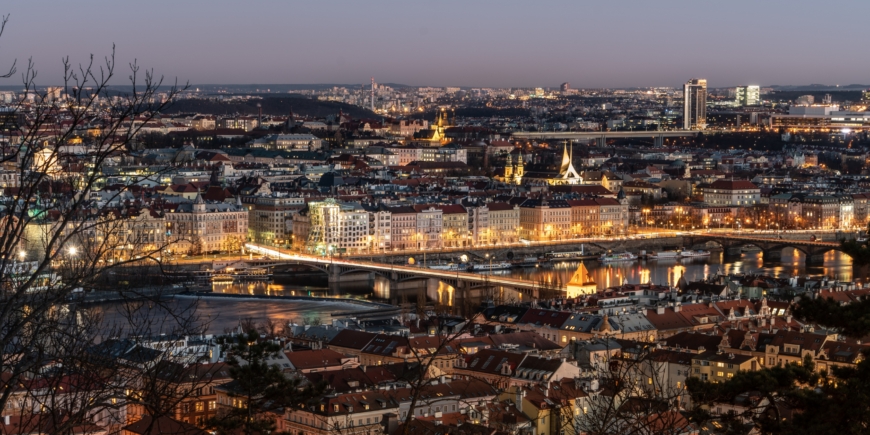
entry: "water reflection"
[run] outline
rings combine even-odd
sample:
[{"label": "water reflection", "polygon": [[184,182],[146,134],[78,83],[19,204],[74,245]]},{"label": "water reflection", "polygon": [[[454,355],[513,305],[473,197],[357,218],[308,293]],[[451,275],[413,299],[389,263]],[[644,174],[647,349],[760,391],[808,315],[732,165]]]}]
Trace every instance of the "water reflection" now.
[{"label": "water reflection", "polygon": [[[852,264],[850,256],[832,250],[825,254],[823,265],[806,268],[804,256],[799,250],[783,250],[781,261],[764,263],[761,252],[746,252],[738,259],[730,259],[725,263],[722,252],[715,252],[709,257],[700,257],[681,259],[641,260],[631,262],[602,264],[596,261],[587,261],[586,266],[590,274],[600,289],[627,283],[650,283],[662,285],[673,285],[682,277],[691,282],[707,278],[720,273],[759,273],[784,278],[798,275],[827,276],[834,279],[852,280]],[[566,262],[557,264],[549,268],[534,268],[514,269],[511,276],[539,282],[556,282],[567,283],[579,264]]]}]

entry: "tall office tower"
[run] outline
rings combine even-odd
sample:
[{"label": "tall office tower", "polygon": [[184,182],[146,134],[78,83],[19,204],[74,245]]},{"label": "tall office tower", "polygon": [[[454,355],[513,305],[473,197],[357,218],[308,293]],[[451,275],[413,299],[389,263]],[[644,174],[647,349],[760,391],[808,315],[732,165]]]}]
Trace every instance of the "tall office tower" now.
[{"label": "tall office tower", "polygon": [[737,103],[741,106],[754,106],[760,104],[760,87],[756,85],[752,85],[748,86],[738,86],[736,89],[736,99]]},{"label": "tall office tower", "polygon": [[706,111],[707,89],[707,83],[706,79],[693,79],[684,84],[683,128],[687,130],[698,129],[704,129],[706,125]]},{"label": "tall office tower", "polygon": [[563,93],[568,92],[570,89],[570,84],[567,82],[560,84],[560,91]]}]

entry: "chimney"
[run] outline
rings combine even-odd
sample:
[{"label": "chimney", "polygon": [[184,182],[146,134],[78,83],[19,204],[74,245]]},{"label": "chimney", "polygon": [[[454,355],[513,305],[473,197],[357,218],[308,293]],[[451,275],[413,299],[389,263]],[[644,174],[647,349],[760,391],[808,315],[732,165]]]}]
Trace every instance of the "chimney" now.
[{"label": "chimney", "polygon": [[515,388],[517,388],[515,402],[516,409],[521,412],[522,412],[522,402],[525,395],[525,393],[521,386],[520,388],[519,386]]},{"label": "chimney", "polygon": [[4,423],[4,425],[9,426],[11,423],[10,419],[10,415],[6,415],[3,417]]},{"label": "chimney", "polygon": [[385,434],[390,435],[397,431],[398,427],[398,416],[394,413],[385,413],[382,418],[382,422],[384,429]]},{"label": "chimney", "polygon": [[665,306],[661,305],[658,305],[656,309],[658,315],[663,315],[665,312]]}]

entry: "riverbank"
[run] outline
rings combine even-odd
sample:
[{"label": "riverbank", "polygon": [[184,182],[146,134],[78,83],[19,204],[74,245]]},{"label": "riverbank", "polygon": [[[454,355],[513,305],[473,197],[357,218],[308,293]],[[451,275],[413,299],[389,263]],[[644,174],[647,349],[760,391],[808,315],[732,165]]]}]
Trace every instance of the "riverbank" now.
[{"label": "riverbank", "polygon": [[273,295],[232,294],[228,293],[198,292],[185,292],[174,295],[177,298],[222,298],[240,300],[271,300],[304,301],[333,302],[338,302],[366,306],[370,306],[376,308],[396,308],[396,306],[390,304],[362,299],[335,297],[297,296]]}]

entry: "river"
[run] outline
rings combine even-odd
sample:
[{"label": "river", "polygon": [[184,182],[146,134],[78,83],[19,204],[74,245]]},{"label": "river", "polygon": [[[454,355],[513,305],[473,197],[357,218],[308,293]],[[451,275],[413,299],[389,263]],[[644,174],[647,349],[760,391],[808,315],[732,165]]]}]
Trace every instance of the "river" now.
[{"label": "river", "polygon": [[[219,333],[237,326],[240,320],[250,318],[259,321],[269,318],[281,322],[317,319],[330,324],[334,314],[380,309],[379,306],[365,301],[385,301],[391,298],[388,282],[380,277],[373,284],[358,282],[330,288],[323,279],[303,282],[293,277],[285,277],[277,282],[265,281],[238,283],[215,283],[212,292],[219,294],[250,295],[255,297],[245,298],[210,296],[199,298],[180,296],[170,302],[170,307],[181,308],[193,302],[197,303],[196,312],[201,321],[208,324],[207,333]],[[720,273],[758,273],[781,277],[801,275],[824,276],[841,280],[852,280],[852,266],[850,257],[835,251],[827,252],[823,266],[805,268],[803,255],[799,251],[784,250],[780,262],[764,263],[760,252],[746,252],[739,259],[724,262],[722,252],[714,252],[711,256],[677,260],[641,260],[619,263],[602,264],[593,260],[585,260],[587,270],[600,289],[625,283],[675,284],[683,275],[689,281],[695,281]],[[570,280],[580,264],[576,261],[559,263],[545,267],[532,267],[493,272],[501,275],[564,286]],[[104,306],[107,318],[117,318],[112,304]],[[293,299],[255,298],[259,296],[287,296]],[[358,300],[360,302],[347,302],[345,298]],[[300,299],[308,296],[317,297],[316,299]]]}]

